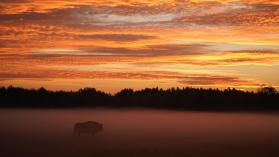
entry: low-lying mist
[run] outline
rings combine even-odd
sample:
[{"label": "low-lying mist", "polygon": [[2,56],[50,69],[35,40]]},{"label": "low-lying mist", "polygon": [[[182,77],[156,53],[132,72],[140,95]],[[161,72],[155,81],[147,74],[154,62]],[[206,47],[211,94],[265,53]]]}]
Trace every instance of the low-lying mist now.
[{"label": "low-lying mist", "polygon": [[[0,112],[0,155],[5,157],[10,156],[86,156],[121,156],[125,156],[129,157],[134,156],[200,156],[231,157],[240,156],[278,156],[279,136],[279,115],[275,114],[253,113],[205,112],[168,111],[164,110],[129,109],[120,109],[116,110],[104,109],[46,109],[42,110],[24,109],[1,109]],[[94,121],[103,124],[104,130],[92,135],[74,135],[74,124],[87,121]]]}]

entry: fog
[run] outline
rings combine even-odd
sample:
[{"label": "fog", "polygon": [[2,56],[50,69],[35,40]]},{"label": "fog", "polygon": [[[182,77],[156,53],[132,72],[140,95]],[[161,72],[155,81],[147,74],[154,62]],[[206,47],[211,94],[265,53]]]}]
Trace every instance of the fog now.
[{"label": "fog", "polygon": [[[171,157],[176,156],[186,156],[191,157],[212,156],[217,157],[254,156],[279,156],[279,119],[279,114],[275,113],[257,113],[201,112],[179,111],[154,110],[140,109],[66,109],[0,109],[0,156],[32,156],[86,156],[91,157],[95,156],[99,157],[104,156],[125,156],[129,157],[136,156],[167,156]],[[92,136],[87,135],[77,136],[73,135],[73,127],[78,122],[95,121],[104,124],[104,130]]]}]

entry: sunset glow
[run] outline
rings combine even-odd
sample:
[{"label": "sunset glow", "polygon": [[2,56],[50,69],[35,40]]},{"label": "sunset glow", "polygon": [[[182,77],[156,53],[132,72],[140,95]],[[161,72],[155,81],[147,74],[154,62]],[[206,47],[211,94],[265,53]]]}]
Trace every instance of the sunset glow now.
[{"label": "sunset glow", "polygon": [[58,0],[54,1],[46,0],[0,0],[0,86],[15,85],[30,88],[37,88],[43,86],[49,89],[60,90],[74,90],[84,87],[95,87],[101,90],[113,93],[123,88],[130,88],[139,89],[147,87],[160,87],[164,88],[189,86],[222,88],[233,87],[245,90],[254,90],[263,84],[279,88],[279,1],[275,0],[131,0]]}]

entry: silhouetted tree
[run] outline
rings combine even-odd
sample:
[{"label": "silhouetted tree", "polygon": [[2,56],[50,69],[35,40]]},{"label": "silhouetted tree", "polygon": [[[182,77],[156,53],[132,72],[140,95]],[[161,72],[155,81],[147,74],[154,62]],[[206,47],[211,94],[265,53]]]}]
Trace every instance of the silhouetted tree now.
[{"label": "silhouetted tree", "polygon": [[258,93],[264,95],[274,95],[278,94],[278,93],[274,87],[262,87],[258,89]]},{"label": "silhouetted tree", "polygon": [[154,88],[147,88],[135,91],[131,89],[124,89],[114,95],[112,95],[99,91],[94,88],[84,88],[77,91],[49,91],[44,88],[43,87],[37,90],[33,89],[27,89],[10,86],[8,88],[0,87],[0,106],[3,107],[75,107],[94,107],[98,106],[105,107],[148,107],[159,108],[182,109],[207,110],[229,110],[236,109],[240,110],[247,109],[279,109],[279,95],[275,88],[271,87],[263,87],[259,89],[257,93],[239,90],[232,88],[230,88],[223,90],[209,88],[209,89],[185,87],[186,88],[172,88],[168,89]]}]

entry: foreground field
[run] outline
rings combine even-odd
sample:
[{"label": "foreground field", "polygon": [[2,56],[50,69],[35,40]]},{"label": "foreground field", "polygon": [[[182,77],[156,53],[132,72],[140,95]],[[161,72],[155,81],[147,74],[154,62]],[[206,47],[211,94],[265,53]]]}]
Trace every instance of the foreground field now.
[{"label": "foreground field", "polygon": [[[82,156],[91,157],[96,156],[100,157],[105,156],[125,156],[129,157],[138,156],[160,156],[164,157],[183,156],[194,157],[198,156],[231,157],[239,156],[248,157],[266,157],[279,156],[278,148],[279,144],[279,114],[275,113],[254,113],[204,112],[189,112],[135,109],[131,110],[85,109],[38,110],[26,109],[22,110],[18,109],[2,109],[0,112],[0,148],[1,156],[41,156]],[[73,127],[78,122],[83,122],[89,120],[93,120],[104,124],[104,131],[92,136],[73,136]]]}]

